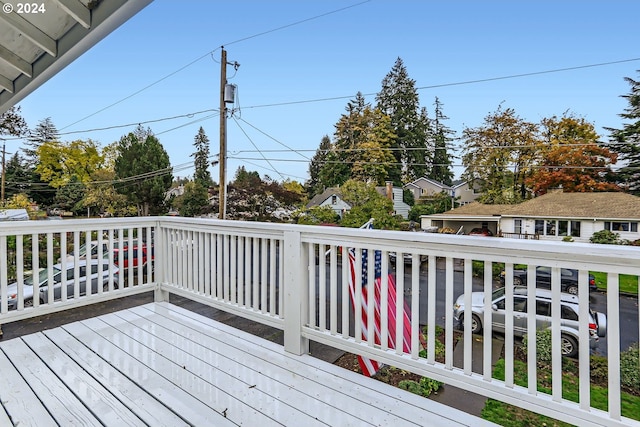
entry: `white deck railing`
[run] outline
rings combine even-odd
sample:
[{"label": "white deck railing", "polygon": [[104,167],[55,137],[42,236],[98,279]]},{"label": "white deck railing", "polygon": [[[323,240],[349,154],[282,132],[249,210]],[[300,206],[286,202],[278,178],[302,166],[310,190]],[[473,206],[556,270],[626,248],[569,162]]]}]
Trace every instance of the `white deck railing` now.
[{"label": "white deck railing", "polygon": [[[159,301],[174,293],[283,330],[286,350],[299,354],[307,352],[309,339],[373,359],[458,387],[578,425],[640,425],[624,416],[621,408],[620,357],[622,343],[640,341],[638,326],[640,319],[635,295],[635,311],[620,316],[619,274],[640,275],[640,249],[628,247],[385,231],[160,217],[86,221],[25,222],[0,225],[0,324],[155,289]],[[471,317],[465,318],[464,332],[458,332],[452,311],[455,298],[464,292],[466,308],[471,305],[471,290],[482,290],[485,295],[484,324],[491,324],[490,294],[497,285],[492,274],[492,263],[504,263],[507,292],[506,330],[513,330],[513,265],[527,265],[529,290],[533,291],[535,266],[552,267],[552,343],[560,342],[560,267],[579,270],[580,343],[589,342],[589,296],[587,279],[590,270],[607,273],[607,292],[596,296],[607,313],[607,336],[598,349],[608,358],[608,410],[591,408],[589,345],[579,345],[579,402],[568,401],[562,394],[562,358],[559,345],[552,344],[552,393],[538,392],[535,340],[529,340],[528,384],[525,388],[514,383],[514,344],[518,343],[511,332],[504,335],[504,355],[493,354],[491,329],[486,327],[481,338],[470,333]],[[145,269],[141,258],[136,265],[133,251],[128,252],[128,265],[136,266],[119,272],[119,289],[113,289],[113,282],[90,295],[80,296],[78,279],[68,293],[56,300],[50,292],[27,308],[19,291],[17,309],[9,310],[7,289],[12,279],[21,283],[29,270],[38,271],[43,266],[51,277],[53,264],[64,258],[77,265],[81,257],[74,248],[94,241],[98,247],[94,258],[104,257],[114,264],[113,242],[125,242],[130,247],[146,245],[155,255]],[[380,289],[379,337],[370,327],[367,332],[359,315],[362,300],[351,301],[348,286],[350,270],[346,254],[350,248],[355,254],[353,267],[356,279],[362,272],[363,253],[381,252],[381,271],[391,273],[400,302],[404,298],[411,312],[411,343],[408,348],[394,348],[388,337],[403,334],[401,321],[392,332],[388,328],[390,314],[402,315],[402,307],[386,307],[392,284],[387,274],[381,274]],[[505,379],[500,381],[492,376],[492,361],[499,357],[505,358]],[[444,357],[436,356],[436,327],[444,327]],[[420,353],[422,328],[426,328],[426,355]],[[463,345],[462,361],[453,360],[456,345]],[[481,277],[474,277],[473,263],[484,268]],[[366,310],[369,320],[377,316],[371,303]],[[368,266],[368,283],[374,283],[374,269]],[[362,285],[358,279],[353,283],[357,295]],[[531,319],[526,325],[530,333],[536,328]],[[402,262],[390,261],[390,254],[406,260]]]}]

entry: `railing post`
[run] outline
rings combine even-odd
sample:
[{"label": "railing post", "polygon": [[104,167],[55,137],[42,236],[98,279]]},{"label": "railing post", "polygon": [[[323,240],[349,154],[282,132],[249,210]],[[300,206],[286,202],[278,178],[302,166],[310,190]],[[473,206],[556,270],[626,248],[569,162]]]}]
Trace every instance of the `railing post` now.
[{"label": "railing post", "polygon": [[298,355],[308,353],[309,347],[308,339],[303,338],[301,332],[308,316],[308,276],[307,271],[309,263],[307,254],[303,249],[300,232],[294,231],[284,231],[284,238],[284,275],[284,281],[283,285],[284,295],[284,305],[283,309],[284,321],[284,347],[286,351]]},{"label": "railing post", "polygon": [[165,238],[165,231],[162,227],[160,221],[157,220],[153,240],[151,243],[154,256],[152,262],[154,273],[155,288],[154,293],[154,302],[169,302],[169,292],[164,289],[164,286],[166,281],[165,274],[167,263],[169,259]]}]

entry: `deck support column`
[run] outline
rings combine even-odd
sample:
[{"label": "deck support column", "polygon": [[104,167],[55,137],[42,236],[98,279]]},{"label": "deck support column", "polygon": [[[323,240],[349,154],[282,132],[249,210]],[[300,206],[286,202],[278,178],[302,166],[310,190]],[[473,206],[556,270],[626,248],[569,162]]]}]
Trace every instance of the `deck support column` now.
[{"label": "deck support column", "polygon": [[302,329],[308,318],[308,265],[308,256],[303,249],[300,232],[294,231],[284,231],[284,238],[284,285],[284,305],[283,309],[284,319],[284,347],[286,351],[297,355],[306,354],[309,350],[309,340],[302,337]]}]

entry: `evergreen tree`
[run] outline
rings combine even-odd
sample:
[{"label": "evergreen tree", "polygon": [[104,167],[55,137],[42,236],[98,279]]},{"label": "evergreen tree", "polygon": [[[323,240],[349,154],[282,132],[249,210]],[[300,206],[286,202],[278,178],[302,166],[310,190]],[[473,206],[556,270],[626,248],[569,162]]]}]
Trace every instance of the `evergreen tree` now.
[{"label": "evergreen tree", "polygon": [[335,138],[319,173],[320,181],[325,188],[342,184],[351,178],[356,178],[364,181],[382,184],[390,178],[390,172],[393,168],[395,160],[389,148],[394,136],[389,117],[385,115],[378,109],[372,109],[359,91],[355,99],[348,103],[346,109],[347,113],[342,115],[336,126]]},{"label": "evergreen tree", "polygon": [[306,189],[310,198],[326,190],[321,178],[321,172],[328,158],[330,149],[332,145],[329,137],[326,134],[321,140],[319,148],[316,151],[309,164],[309,179],[305,184]]},{"label": "evergreen tree", "polygon": [[621,187],[626,189],[633,194],[640,195],[640,82],[632,79],[626,76],[625,80],[631,85],[631,93],[621,96],[626,99],[629,105],[619,116],[628,122],[623,124],[622,129],[604,128],[610,132],[610,141],[608,146],[611,151],[618,154],[618,158],[624,166],[617,171],[614,176],[615,181],[619,183]]},{"label": "evergreen tree", "polygon": [[376,97],[378,109],[391,118],[391,125],[395,135],[391,145],[397,164],[390,172],[389,177],[396,185],[401,185],[403,181],[408,182],[428,175],[430,168],[433,147],[429,146],[427,137],[429,126],[426,115],[421,113],[419,105],[419,99],[414,80],[409,77],[402,59],[398,58],[390,72],[383,78],[381,90]]},{"label": "evergreen tree", "polygon": [[209,140],[205,133],[204,129],[200,126],[198,133],[194,139],[194,146],[196,150],[192,155],[194,158],[195,173],[194,174],[194,181],[201,185],[205,189],[209,188],[213,183],[211,175],[208,169],[209,165],[209,157],[210,153],[209,144]]},{"label": "evergreen tree", "polygon": [[37,152],[38,148],[44,143],[49,142],[54,142],[59,141],[59,133],[55,125],[50,117],[47,117],[39,122],[34,129],[30,130],[25,146],[23,150],[27,158],[31,164],[35,165],[38,159]]},{"label": "evergreen tree", "polygon": [[211,211],[212,206],[208,203],[208,194],[207,189],[198,181],[187,182],[185,186],[185,191],[183,195],[179,196],[175,201],[181,216],[190,217],[198,216]]},{"label": "evergreen tree", "polygon": [[33,172],[28,166],[24,158],[20,154],[18,151],[5,163],[5,197],[8,198],[16,194],[25,193],[32,188]]},{"label": "evergreen tree", "polygon": [[[170,187],[173,179],[169,157],[163,146],[150,130],[145,130],[139,127],[143,132],[130,133],[122,137],[118,143],[118,155],[115,161],[114,169],[118,183],[116,188],[121,194],[125,194],[131,202],[137,205],[139,215],[144,216],[162,213],[165,207],[164,202],[165,193]],[[141,136],[147,135],[143,141],[139,139],[136,133]]]},{"label": "evergreen tree", "polygon": [[436,96],[435,101],[435,119],[431,122],[432,128],[430,135],[433,140],[434,151],[433,158],[433,163],[429,178],[436,180],[450,186],[454,175],[452,169],[452,157],[449,151],[453,149],[452,144],[454,131],[445,126],[443,122],[448,119],[442,111],[442,104]]}]

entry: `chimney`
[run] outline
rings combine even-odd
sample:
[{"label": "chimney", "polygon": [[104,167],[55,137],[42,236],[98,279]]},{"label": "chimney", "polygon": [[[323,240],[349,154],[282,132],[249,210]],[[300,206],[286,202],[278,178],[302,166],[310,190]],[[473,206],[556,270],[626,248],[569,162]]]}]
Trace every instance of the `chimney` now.
[{"label": "chimney", "polygon": [[391,181],[386,181],[386,196],[388,199],[393,201],[393,185]]}]

